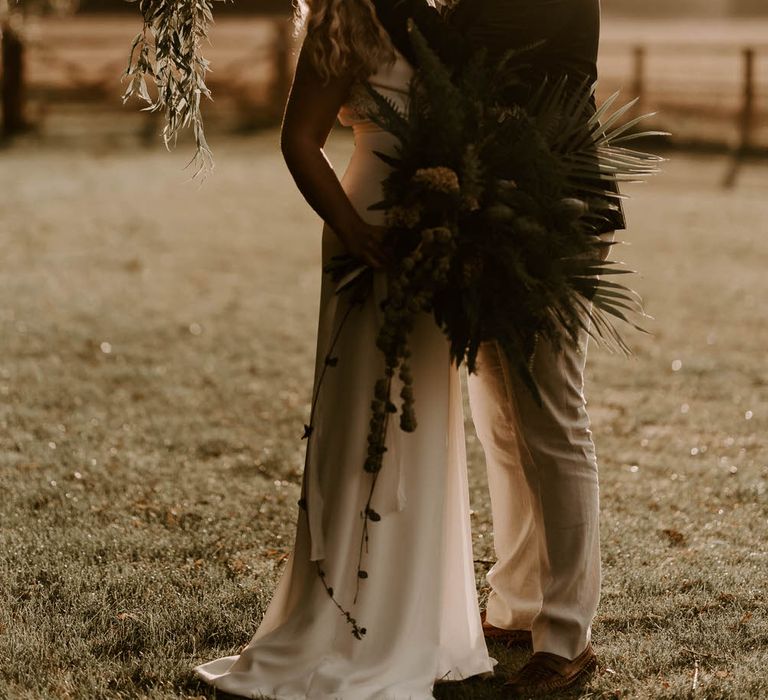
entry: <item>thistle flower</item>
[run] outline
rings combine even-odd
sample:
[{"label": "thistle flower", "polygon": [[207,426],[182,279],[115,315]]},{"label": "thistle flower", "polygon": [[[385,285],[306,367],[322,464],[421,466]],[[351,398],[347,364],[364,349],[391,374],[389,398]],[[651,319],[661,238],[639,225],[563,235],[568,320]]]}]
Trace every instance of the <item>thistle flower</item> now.
[{"label": "thistle flower", "polygon": [[454,234],[450,228],[442,226],[422,230],[422,239],[424,243],[430,244],[434,243],[441,244],[445,244],[451,241]]},{"label": "thistle flower", "polygon": [[580,199],[570,197],[561,199],[559,207],[561,212],[567,217],[571,219],[577,219],[586,214],[589,209],[587,203]]},{"label": "thistle flower", "polygon": [[515,221],[517,217],[514,210],[510,207],[500,202],[498,202],[486,208],[485,213],[486,218],[495,222],[506,223]]},{"label": "thistle flower", "polygon": [[462,199],[462,205],[467,211],[474,212],[480,210],[480,203],[477,197],[473,196],[467,196]]},{"label": "thistle flower", "polygon": [[389,228],[415,228],[419,223],[422,213],[420,205],[414,205],[409,207],[397,205],[387,210],[386,215],[386,223]]},{"label": "thistle flower", "polygon": [[473,286],[477,280],[481,278],[483,271],[483,262],[481,256],[474,256],[464,260],[461,269],[463,281],[466,287]]},{"label": "thistle flower", "polygon": [[503,179],[499,179],[498,182],[499,189],[506,191],[511,191],[519,189],[517,183],[515,180]]},{"label": "thistle flower", "polygon": [[418,169],[412,178],[413,184],[420,184],[426,186],[429,190],[446,194],[458,194],[460,191],[460,185],[458,176],[454,170],[447,167],[440,166],[436,167]]}]

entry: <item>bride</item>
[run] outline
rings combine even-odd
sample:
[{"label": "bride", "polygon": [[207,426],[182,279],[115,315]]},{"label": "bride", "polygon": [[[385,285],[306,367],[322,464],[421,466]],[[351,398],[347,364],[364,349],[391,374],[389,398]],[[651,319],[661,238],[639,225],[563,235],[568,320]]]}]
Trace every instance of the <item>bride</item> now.
[{"label": "bride", "polygon": [[[367,209],[382,198],[381,184],[389,169],[374,152],[394,153],[395,140],[364,117],[369,106],[365,80],[405,109],[411,68],[379,23],[371,0],[307,0],[297,11],[307,30],[283,123],[282,151],[301,193],[323,219],[322,264],[346,252],[373,267],[373,294],[362,303],[338,292],[330,274],[323,274],[311,420],[305,431],[307,454],[294,549],[260,626],[242,652],[195,666],[195,674],[220,690],[245,697],[362,699],[375,698],[430,699],[435,681],[458,680],[493,671],[481,628],[473,569],[461,391],[458,372],[451,363],[447,341],[428,313],[422,313],[411,336],[411,367],[418,404],[419,426],[415,433],[402,433],[395,420],[388,425],[383,463],[370,502],[373,475],[364,470],[370,410],[376,379],[383,374],[384,362],[376,342],[387,285],[383,213]],[[340,181],[322,151],[336,117],[354,132],[355,151]],[[398,393],[403,385],[393,376],[393,386]]]}]

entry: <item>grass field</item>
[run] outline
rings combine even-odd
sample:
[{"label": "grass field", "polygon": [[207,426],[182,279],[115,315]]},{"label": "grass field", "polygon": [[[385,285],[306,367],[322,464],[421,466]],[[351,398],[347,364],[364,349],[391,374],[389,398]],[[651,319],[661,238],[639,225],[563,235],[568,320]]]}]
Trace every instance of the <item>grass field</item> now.
[{"label": "grass field", "polygon": [[[292,542],[312,370],[319,280],[319,224],[295,193],[270,134],[217,144],[217,172],[202,189],[184,182],[185,153],[10,150],[0,153],[0,247],[3,251],[0,302],[0,693],[2,699],[211,698],[216,695],[190,673],[194,664],[240,650],[256,629]],[[644,274],[635,281],[646,299],[653,336],[630,335],[637,355],[628,361],[592,347],[587,391],[602,473],[603,597],[594,629],[600,672],[575,698],[768,698],[768,449],[764,442],[768,421],[768,241],[765,236],[767,165],[749,165],[733,193],[718,189],[725,162],[675,157],[659,180],[631,190],[629,241],[618,253]],[[478,585],[492,557],[492,534],[481,452],[470,432],[469,445]],[[441,698],[502,698],[499,679],[438,689]],[[524,656],[493,649],[504,673],[522,663]],[[337,133],[331,152],[340,165],[351,150],[347,137]]]}]

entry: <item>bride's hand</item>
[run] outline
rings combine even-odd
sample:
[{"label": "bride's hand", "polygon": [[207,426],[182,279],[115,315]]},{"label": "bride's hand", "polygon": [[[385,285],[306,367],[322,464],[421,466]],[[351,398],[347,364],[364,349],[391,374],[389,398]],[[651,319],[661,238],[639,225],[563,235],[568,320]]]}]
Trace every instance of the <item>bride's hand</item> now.
[{"label": "bride's hand", "polygon": [[386,249],[385,240],[387,231],[385,227],[368,224],[364,222],[358,222],[353,229],[340,233],[339,237],[349,253],[374,269],[382,268],[391,262],[391,253]]}]

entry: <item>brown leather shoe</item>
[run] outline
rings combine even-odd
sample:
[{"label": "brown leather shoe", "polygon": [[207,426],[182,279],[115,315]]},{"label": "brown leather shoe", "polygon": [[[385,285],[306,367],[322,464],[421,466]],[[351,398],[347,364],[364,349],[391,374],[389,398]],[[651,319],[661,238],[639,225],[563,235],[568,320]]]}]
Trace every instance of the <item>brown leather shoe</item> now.
[{"label": "brown leather shoe", "polygon": [[507,681],[504,686],[505,690],[511,691],[514,696],[529,696],[542,695],[569,688],[582,681],[586,680],[596,667],[598,659],[589,643],[584,651],[573,660],[546,652],[536,652],[522,668]]},{"label": "brown leather shoe", "polygon": [[509,648],[522,646],[525,647],[530,647],[532,643],[532,634],[529,630],[515,629],[509,630],[496,627],[486,621],[486,614],[484,610],[481,614],[482,627],[484,635],[487,641],[503,645]]}]

